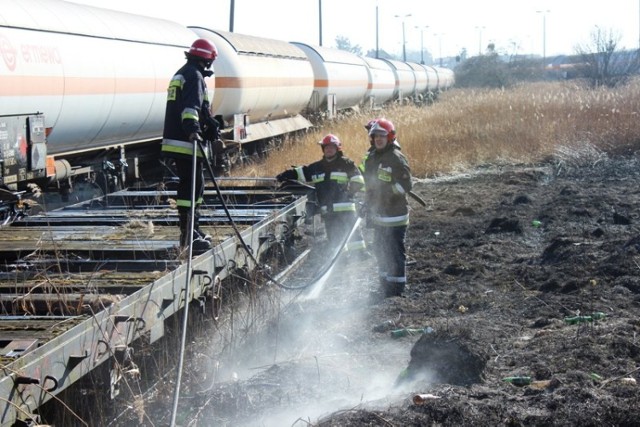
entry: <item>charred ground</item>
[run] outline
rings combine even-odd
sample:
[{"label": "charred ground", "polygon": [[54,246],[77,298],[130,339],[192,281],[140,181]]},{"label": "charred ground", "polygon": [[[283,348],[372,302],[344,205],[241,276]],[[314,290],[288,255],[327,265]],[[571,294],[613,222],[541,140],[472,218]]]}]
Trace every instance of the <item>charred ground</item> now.
[{"label": "charred ground", "polygon": [[[407,397],[383,410],[361,408],[325,417],[318,426],[421,425],[532,425],[636,426],[640,417],[640,392],[634,381],[640,376],[640,320],[637,313],[640,306],[640,239],[638,220],[640,172],[638,158],[597,156],[558,160],[536,167],[514,166],[480,168],[474,172],[452,178],[418,183],[415,190],[430,203],[429,210],[413,209],[408,244],[415,264],[409,267],[409,287],[404,297],[386,300],[373,309],[371,323],[393,318],[405,326],[431,326],[435,331],[417,338],[405,376],[414,393],[429,393],[438,397],[417,406]],[[567,324],[565,317],[603,312],[607,318],[593,323]],[[530,376],[534,384],[518,387],[502,380],[511,376]],[[379,335],[378,340],[390,340],[389,335]],[[419,378],[426,371],[428,381]]]},{"label": "charred ground", "polygon": [[[457,176],[416,182],[414,189],[428,203],[426,209],[412,202],[411,224],[408,235],[409,283],[403,296],[379,300],[372,292],[377,286],[374,260],[341,260],[316,298],[297,297],[282,305],[283,309],[234,348],[232,360],[221,362],[233,375],[217,373],[215,381],[203,380],[214,356],[192,357],[183,404],[184,425],[213,426],[457,426],[461,425],[488,426],[633,426],[640,420],[640,391],[635,382],[640,376],[640,277],[640,156],[610,157],[599,152],[586,155],[560,156],[540,165],[486,166]],[[570,325],[564,318],[604,312],[604,319]],[[431,328],[429,332],[395,338],[389,330],[403,328]],[[531,377],[531,385],[517,386],[503,380],[515,376]],[[413,403],[415,394],[427,394],[423,403]]]}]

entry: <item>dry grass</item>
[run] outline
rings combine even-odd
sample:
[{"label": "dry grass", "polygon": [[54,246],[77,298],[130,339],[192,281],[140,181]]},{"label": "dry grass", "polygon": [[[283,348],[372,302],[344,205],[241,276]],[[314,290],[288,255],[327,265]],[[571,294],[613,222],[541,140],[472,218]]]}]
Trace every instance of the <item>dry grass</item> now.
[{"label": "dry grass", "polygon": [[235,169],[234,176],[273,176],[293,165],[307,164],[320,158],[322,153],[316,143],[327,133],[335,133],[342,140],[346,155],[359,163],[369,144],[363,125],[372,117],[384,116],[394,122],[403,151],[408,157],[415,177],[435,176],[463,170],[482,164],[513,163],[535,163],[553,156],[570,156],[574,153],[610,153],[633,152],[640,144],[640,81],[635,81],[621,88],[592,90],[573,82],[555,82],[528,84],[506,90],[488,90],[455,89],[442,94],[436,104],[426,107],[407,106],[396,107],[370,114],[358,113],[323,125],[294,140],[286,140],[264,163]]}]

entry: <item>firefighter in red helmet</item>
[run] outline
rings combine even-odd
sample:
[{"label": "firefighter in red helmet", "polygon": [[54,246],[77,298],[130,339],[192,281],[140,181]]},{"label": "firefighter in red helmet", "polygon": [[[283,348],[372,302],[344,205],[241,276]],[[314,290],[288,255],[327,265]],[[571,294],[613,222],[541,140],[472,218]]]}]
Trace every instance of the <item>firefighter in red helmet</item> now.
[{"label": "firefighter in red helmet", "polygon": [[373,122],[369,130],[372,146],[365,157],[364,164],[364,176],[366,188],[365,202],[367,222],[374,230],[373,249],[377,261],[380,283],[385,296],[399,296],[403,293],[406,283],[405,263],[406,259],[405,240],[409,217],[407,195],[412,187],[410,167],[406,158],[402,153],[398,145],[394,143],[396,139],[396,129],[391,121],[381,118]]},{"label": "firefighter in red helmet", "polygon": [[[374,124],[379,120],[389,121],[384,118],[376,118],[368,121],[364,126],[367,133],[369,139],[370,147],[365,154],[361,162],[358,166],[362,173],[364,170],[364,165],[370,153],[376,150],[374,144],[373,136],[369,133]],[[397,149],[401,150],[401,147],[396,137],[392,142],[396,147]]]},{"label": "firefighter in red helmet", "polygon": [[[364,181],[360,171],[352,160],[343,155],[342,143],[336,135],[328,134],[319,142],[323,155],[322,159],[318,161],[305,166],[298,166],[283,172],[275,178],[281,182],[289,180],[312,184],[315,188],[315,195],[317,202],[317,207],[323,221],[328,242],[334,247],[341,243],[351,230],[357,219],[357,213],[355,195],[363,189]],[[359,230],[354,232],[346,247],[347,253],[364,253],[365,243]],[[313,211],[307,214],[312,215]]]},{"label": "firefighter in red helmet", "polygon": [[[199,228],[199,207],[202,202],[204,187],[203,164],[206,155],[198,148],[198,141],[203,141],[204,132],[218,135],[219,123],[211,116],[210,103],[205,77],[210,77],[213,73],[211,67],[218,54],[215,44],[206,39],[196,39],[185,54],[186,62],[175,74],[170,81],[168,89],[161,151],[163,156],[173,159],[179,180],[176,199],[179,218],[180,236],[180,248],[186,248],[191,243],[193,252],[201,253],[211,248],[211,238]],[[197,157],[195,172],[192,167],[194,151]],[[195,199],[192,200],[192,185],[195,186]],[[191,217],[192,208],[194,213]]]}]

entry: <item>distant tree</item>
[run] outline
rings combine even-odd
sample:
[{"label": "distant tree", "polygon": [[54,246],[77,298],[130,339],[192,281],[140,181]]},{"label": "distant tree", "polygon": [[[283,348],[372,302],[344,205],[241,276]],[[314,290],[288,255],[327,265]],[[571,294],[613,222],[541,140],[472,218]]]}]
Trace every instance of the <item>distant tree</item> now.
[{"label": "distant tree", "polygon": [[337,49],[348,51],[358,55],[362,55],[362,48],[358,45],[352,45],[349,38],[342,36],[338,35],[335,40]]},{"label": "distant tree", "polygon": [[489,54],[483,55],[473,56],[462,62],[455,68],[455,81],[457,87],[479,87],[502,88],[508,87],[522,81],[534,81],[542,79],[542,72],[537,61],[524,57],[516,58],[502,57],[497,54]]},{"label": "distant tree", "polygon": [[[386,52],[386,51],[382,49],[378,51],[378,58],[383,59],[394,59],[396,58],[392,55]],[[376,58],[376,50],[374,49],[370,49],[372,50],[367,51],[366,55],[367,57]]]},{"label": "distant tree", "polygon": [[456,62],[462,62],[466,61],[468,57],[468,53],[466,48],[462,48],[460,52],[456,58]]},{"label": "distant tree", "polygon": [[582,45],[577,45],[575,49],[580,58],[581,62],[580,68],[581,72],[590,82],[593,87],[605,86],[612,87],[626,83],[632,75],[637,74],[640,69],[640,60],[638,51],[624,51],[619,49],[620,34],[612,30],[602,29],[598,27],[592,31],[589,43]]},{"label": "distant tree", "polygon": [[484,87],[501,88],[509,85],[510,83],[508,76],[506,64],[500,60],[499,55],[480,55],[471,57],[456,67],[455,72],[455,81],[457,87]]}]

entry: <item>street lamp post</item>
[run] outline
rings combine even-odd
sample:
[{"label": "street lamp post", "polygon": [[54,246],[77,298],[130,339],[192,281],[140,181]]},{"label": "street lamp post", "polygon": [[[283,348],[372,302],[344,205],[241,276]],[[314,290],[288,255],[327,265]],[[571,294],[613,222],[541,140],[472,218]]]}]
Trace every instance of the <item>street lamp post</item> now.
[{"label": "street lamp post", "polygon": [[395,15],[396,18],[401,18],[402,20],[402,43],[403,61],[406,62],[406,49],[405,28],[405,18],[412,16],[411,14],[407,14],[405,15]]},{"label": "street lamp post", "polygon": [[443,66],[442,49],[442,35],[443,37],[444,33],[434,33],[433,35],[434,37],[438,37],[438,41],[439,57],[439,64],[441,68]]},{"label": "street lamp post", "polygon": [[379,57],[379,12],[377,2],[376,5],[375,25],[376,29],[376,52],[375,56],[377,60]]},{"label": "street lamp post", "polygon": [[541,13],[543,18],[543,26],[542,37],[543,57],[543,68],[545,67],[546,63],[546,15],[551,11],[549,10],[539,10],[535,12],[537,13]]},{"label": "street lamp post", "polygon": [[319,46],[323,46],[323,38],[322,29],[323,31],[322,24],[322,0],[318,0],[318,5],[319,25]]},{"label": "street lamp post", "polygon": [[421,64],[423,65],[425,64],[424,57],[424,30],[428,29],[430,27],[428,26],[419,27],[421,26],[415,26],[416,29],[420,29],[421,37]]},{"label": "street lamp post", "polygon": [[482,31],[487,27],[483,26],[478,26],[474,27],[478,30],[479,37],[478,48],[478,54],[481,55],[482,55]]}]

